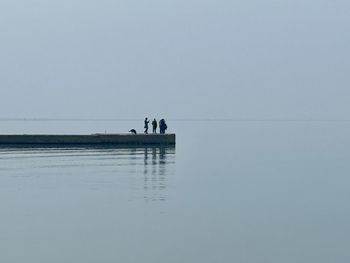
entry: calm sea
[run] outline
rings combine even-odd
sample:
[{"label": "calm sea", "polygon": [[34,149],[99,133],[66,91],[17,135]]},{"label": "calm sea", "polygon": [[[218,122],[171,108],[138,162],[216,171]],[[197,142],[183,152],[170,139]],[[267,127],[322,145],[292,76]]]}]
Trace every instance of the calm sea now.
[{"label": "calm sea", "polygon": [[[73,263],[158,262],[229,263],[236,262],[297,263],[350,262],[350,122],[284,121],[168,121],[169,131],[177,134],[177,148],[148,147],[124,148],[107,147],[71,148],[0,148],[0,261],[6,263],[27,262]],[[139,132],[143,126],[141,122],[126,121],[0,121],[0,133],[76,133],[123,132],[135,127]]]}]

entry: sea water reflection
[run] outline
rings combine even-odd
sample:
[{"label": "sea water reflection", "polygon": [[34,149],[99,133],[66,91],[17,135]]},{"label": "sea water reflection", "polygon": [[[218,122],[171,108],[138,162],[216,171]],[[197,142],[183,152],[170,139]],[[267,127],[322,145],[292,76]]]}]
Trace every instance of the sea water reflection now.
[{"label": "sea water reflection", "polygon": [[125,194],[129,201],[142,198],[146,201],[165,201],[167,197],[168,178],[174,174],[175,162],[175,147],[59,147],[0,147],[0,181],[3,181],[2,187],[15,187],[19,189],[38,186],[40,189],[65,188],[69,187],[76,188],[86,187],[88,189],[96,191],[114,188],[115,190]]}]

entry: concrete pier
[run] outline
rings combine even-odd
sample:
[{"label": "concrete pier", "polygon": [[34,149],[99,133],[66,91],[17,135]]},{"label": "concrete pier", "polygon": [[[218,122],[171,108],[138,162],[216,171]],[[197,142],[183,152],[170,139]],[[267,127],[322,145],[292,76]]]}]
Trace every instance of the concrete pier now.
[{"label": "concrete pier", "polygon": [[135,135],[131,134],[102,134],[80,135],[42,135],[39,134],[35,135],[0,135],[0,145],[28,145],[26,144],[35,145],[175,145],[176,141],[176,137],[175,134],[139,134]]}]

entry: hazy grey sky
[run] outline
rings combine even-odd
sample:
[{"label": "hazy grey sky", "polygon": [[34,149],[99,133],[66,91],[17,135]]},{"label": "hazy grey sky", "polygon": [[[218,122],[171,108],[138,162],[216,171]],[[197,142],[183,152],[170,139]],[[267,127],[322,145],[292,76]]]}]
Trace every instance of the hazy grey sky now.
[{"label": "hazy grey sky", "polygon": [[260,118],[350,118],[350,0],[217,0],[213,1],[201,0],[126,0],[122,1],[114,0],[0,0],[0,117],[44,117],[61,118],[68,117],[95,118],[161,116],[176,118],[189,117]]}]

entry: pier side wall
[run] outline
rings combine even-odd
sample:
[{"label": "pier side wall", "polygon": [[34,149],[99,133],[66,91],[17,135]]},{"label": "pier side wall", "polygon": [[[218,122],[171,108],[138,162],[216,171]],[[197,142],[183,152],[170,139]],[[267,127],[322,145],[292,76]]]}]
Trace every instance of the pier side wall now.
[{"label": "pier side wall", "polygon": [[126,145],[175,145],[175,134],[147,134],[149,135],[141,134],[134,135],[128,134],[94,134],[90,135],[0,135],[0,144],[103,144]]}]

